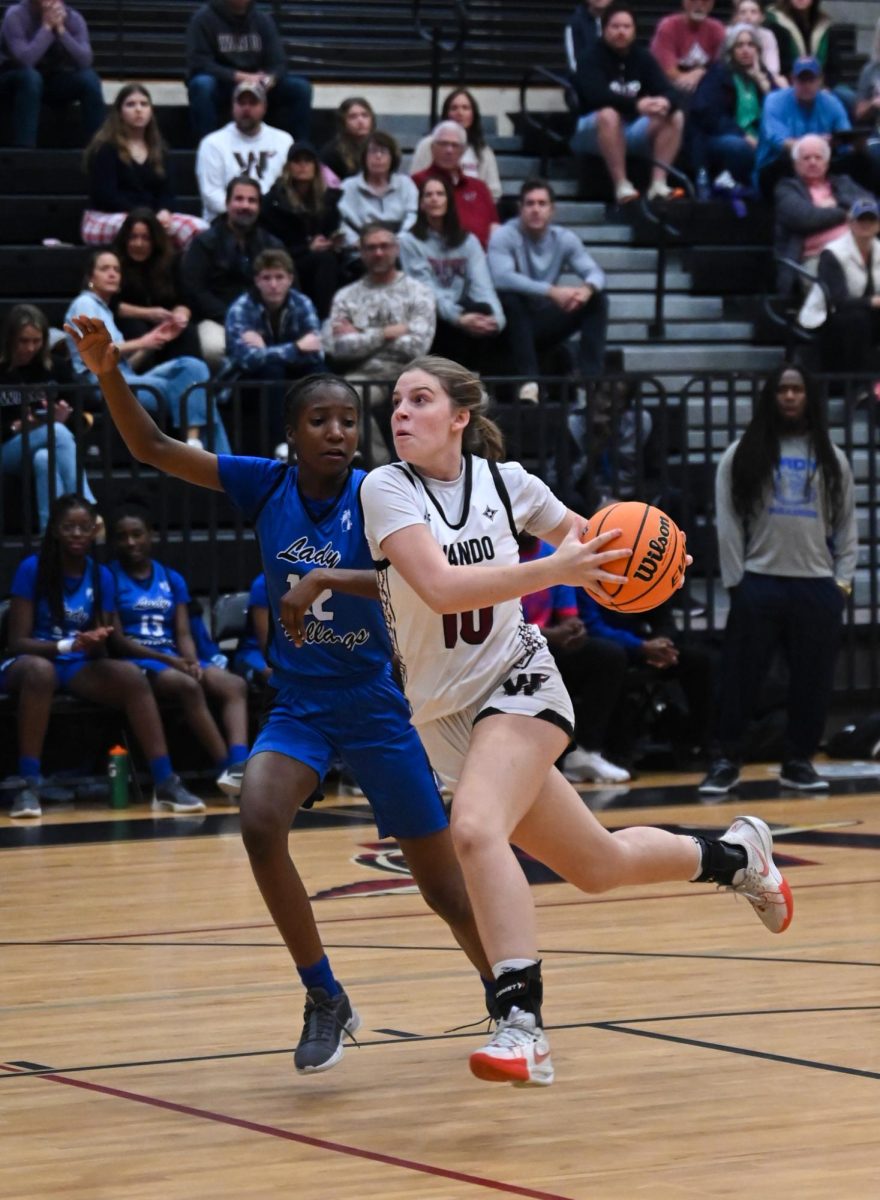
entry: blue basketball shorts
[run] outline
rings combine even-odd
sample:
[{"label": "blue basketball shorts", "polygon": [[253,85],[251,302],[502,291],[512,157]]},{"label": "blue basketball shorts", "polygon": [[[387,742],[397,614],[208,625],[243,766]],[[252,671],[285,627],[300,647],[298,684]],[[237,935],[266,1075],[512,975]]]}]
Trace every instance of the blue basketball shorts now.
[{"label": "blue basketball shorts", "polygon": [[380,835],[407,838],[427,836],[447,827],[448,821],[427,755],[411,722],[408,703],[392,679],[390,668],[371,679],[350,687],[323,686],[316,680],[281,686],[251,751],[252,756],[268,750],[307,764],[322,780],[333,761],[340,757],[356,779],[371,806]]}]

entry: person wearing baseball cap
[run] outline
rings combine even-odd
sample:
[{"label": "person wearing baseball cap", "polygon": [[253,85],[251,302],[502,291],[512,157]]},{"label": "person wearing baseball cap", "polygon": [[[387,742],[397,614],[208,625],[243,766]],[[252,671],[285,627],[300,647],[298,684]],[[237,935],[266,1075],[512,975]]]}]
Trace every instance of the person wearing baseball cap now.
[{"label": "person wearing baseball cap", "polygon": [[[880,230],[880,204],[872,197],[861,197],[850,206],[846,232],[826,246],[819,258],[818,283],[811,291],[799,317],[806,328],[821,326],[822,366],[824,370],[870,375],[880,369],[880,245],[877,235]],[[875,384],[874,391],[876,396],[880,386]]]},{"label": "person wearing baseball cap", "polygon": [[762,112],[755,166],[756,181],[763,194],[769,199],[778,180],[791,173],[790,153],[796,142],[806,134],[816,134],[827,137],[837,132],[850,130],[851,126],[845,107],[839,98],[824,89],[821,63],[816,57],[806,56],[796,59],[792,69],[792,85],[773,92],[766,98]]},{"label": "person wearing baseball cap", "polygon": [[203,218],[209,222],[225,211],[226,188],[231,179],[243,175],[252,177],[265,195],[283,170],[293,139],[289,133],[266,123],[267,91],[263,84],[252,79],[239,81],[233,88],[232,121],[202,139],[198,148],[196,160],[196,173],[203,206]]}]

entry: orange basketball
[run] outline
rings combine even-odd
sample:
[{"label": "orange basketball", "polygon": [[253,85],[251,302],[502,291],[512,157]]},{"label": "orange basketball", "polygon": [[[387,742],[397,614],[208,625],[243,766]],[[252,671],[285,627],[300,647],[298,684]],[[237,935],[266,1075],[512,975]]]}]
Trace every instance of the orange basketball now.
[{"label": "orange basketball", "polygon": [[666,602],[682,582],[686,566],[686,549],[684,536],[670,517],[659,509],[646,503],[631,501],[608,504],[590,518],[587,532],[581,538],[586,542],[606,530],[621,528],[622,534],[602,548],[608,550],[624,547],[631,548],[631,557],[606,564],[605,571],[625,577],[625,581],[616,586],[603,580],[587,591],[595,600],[607,608],[622,612],[635,613],[650,610]]}]

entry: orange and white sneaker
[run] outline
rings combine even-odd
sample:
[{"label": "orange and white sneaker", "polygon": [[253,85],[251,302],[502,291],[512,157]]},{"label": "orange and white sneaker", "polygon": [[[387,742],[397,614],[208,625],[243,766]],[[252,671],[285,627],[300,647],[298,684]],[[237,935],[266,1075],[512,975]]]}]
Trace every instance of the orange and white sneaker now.
[{"label": "orange and white sneaker", "polygon": [[554,1082],[554,1071],[550,1055],[550,1046],[542,1028],[538,1026],[534,1014],[514,1007],[506,1018],[500,1019],[488,1043],[470,1056],[470,1069],[477,1078],[491,1082],[511,1083],[515,1086],[548,1086]]},{"label": "orange and white sneaker", "polygon": [[790,887],[773,862],[773,839],[769,828],[763,820],[750,816],[738,816],[730,827],[719,840],[726,843],[741,846],[747,854],[747,865],[735,874],[729,889],[747,899],[766,927],[773,933],[782,933],[789,927],[793,916],[793,901]]}]

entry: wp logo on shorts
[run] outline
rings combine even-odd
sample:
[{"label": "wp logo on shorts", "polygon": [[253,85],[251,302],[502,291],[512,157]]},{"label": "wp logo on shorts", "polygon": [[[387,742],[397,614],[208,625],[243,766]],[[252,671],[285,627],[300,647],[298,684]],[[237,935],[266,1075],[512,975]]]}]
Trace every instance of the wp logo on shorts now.
[{"label": "wp logo on shorts", "polygon": [[551,676],[541,673],[519,673],[515,676],[512,676],[503,682],[503,691],[510,696],[523,695],[532,696]]}]

